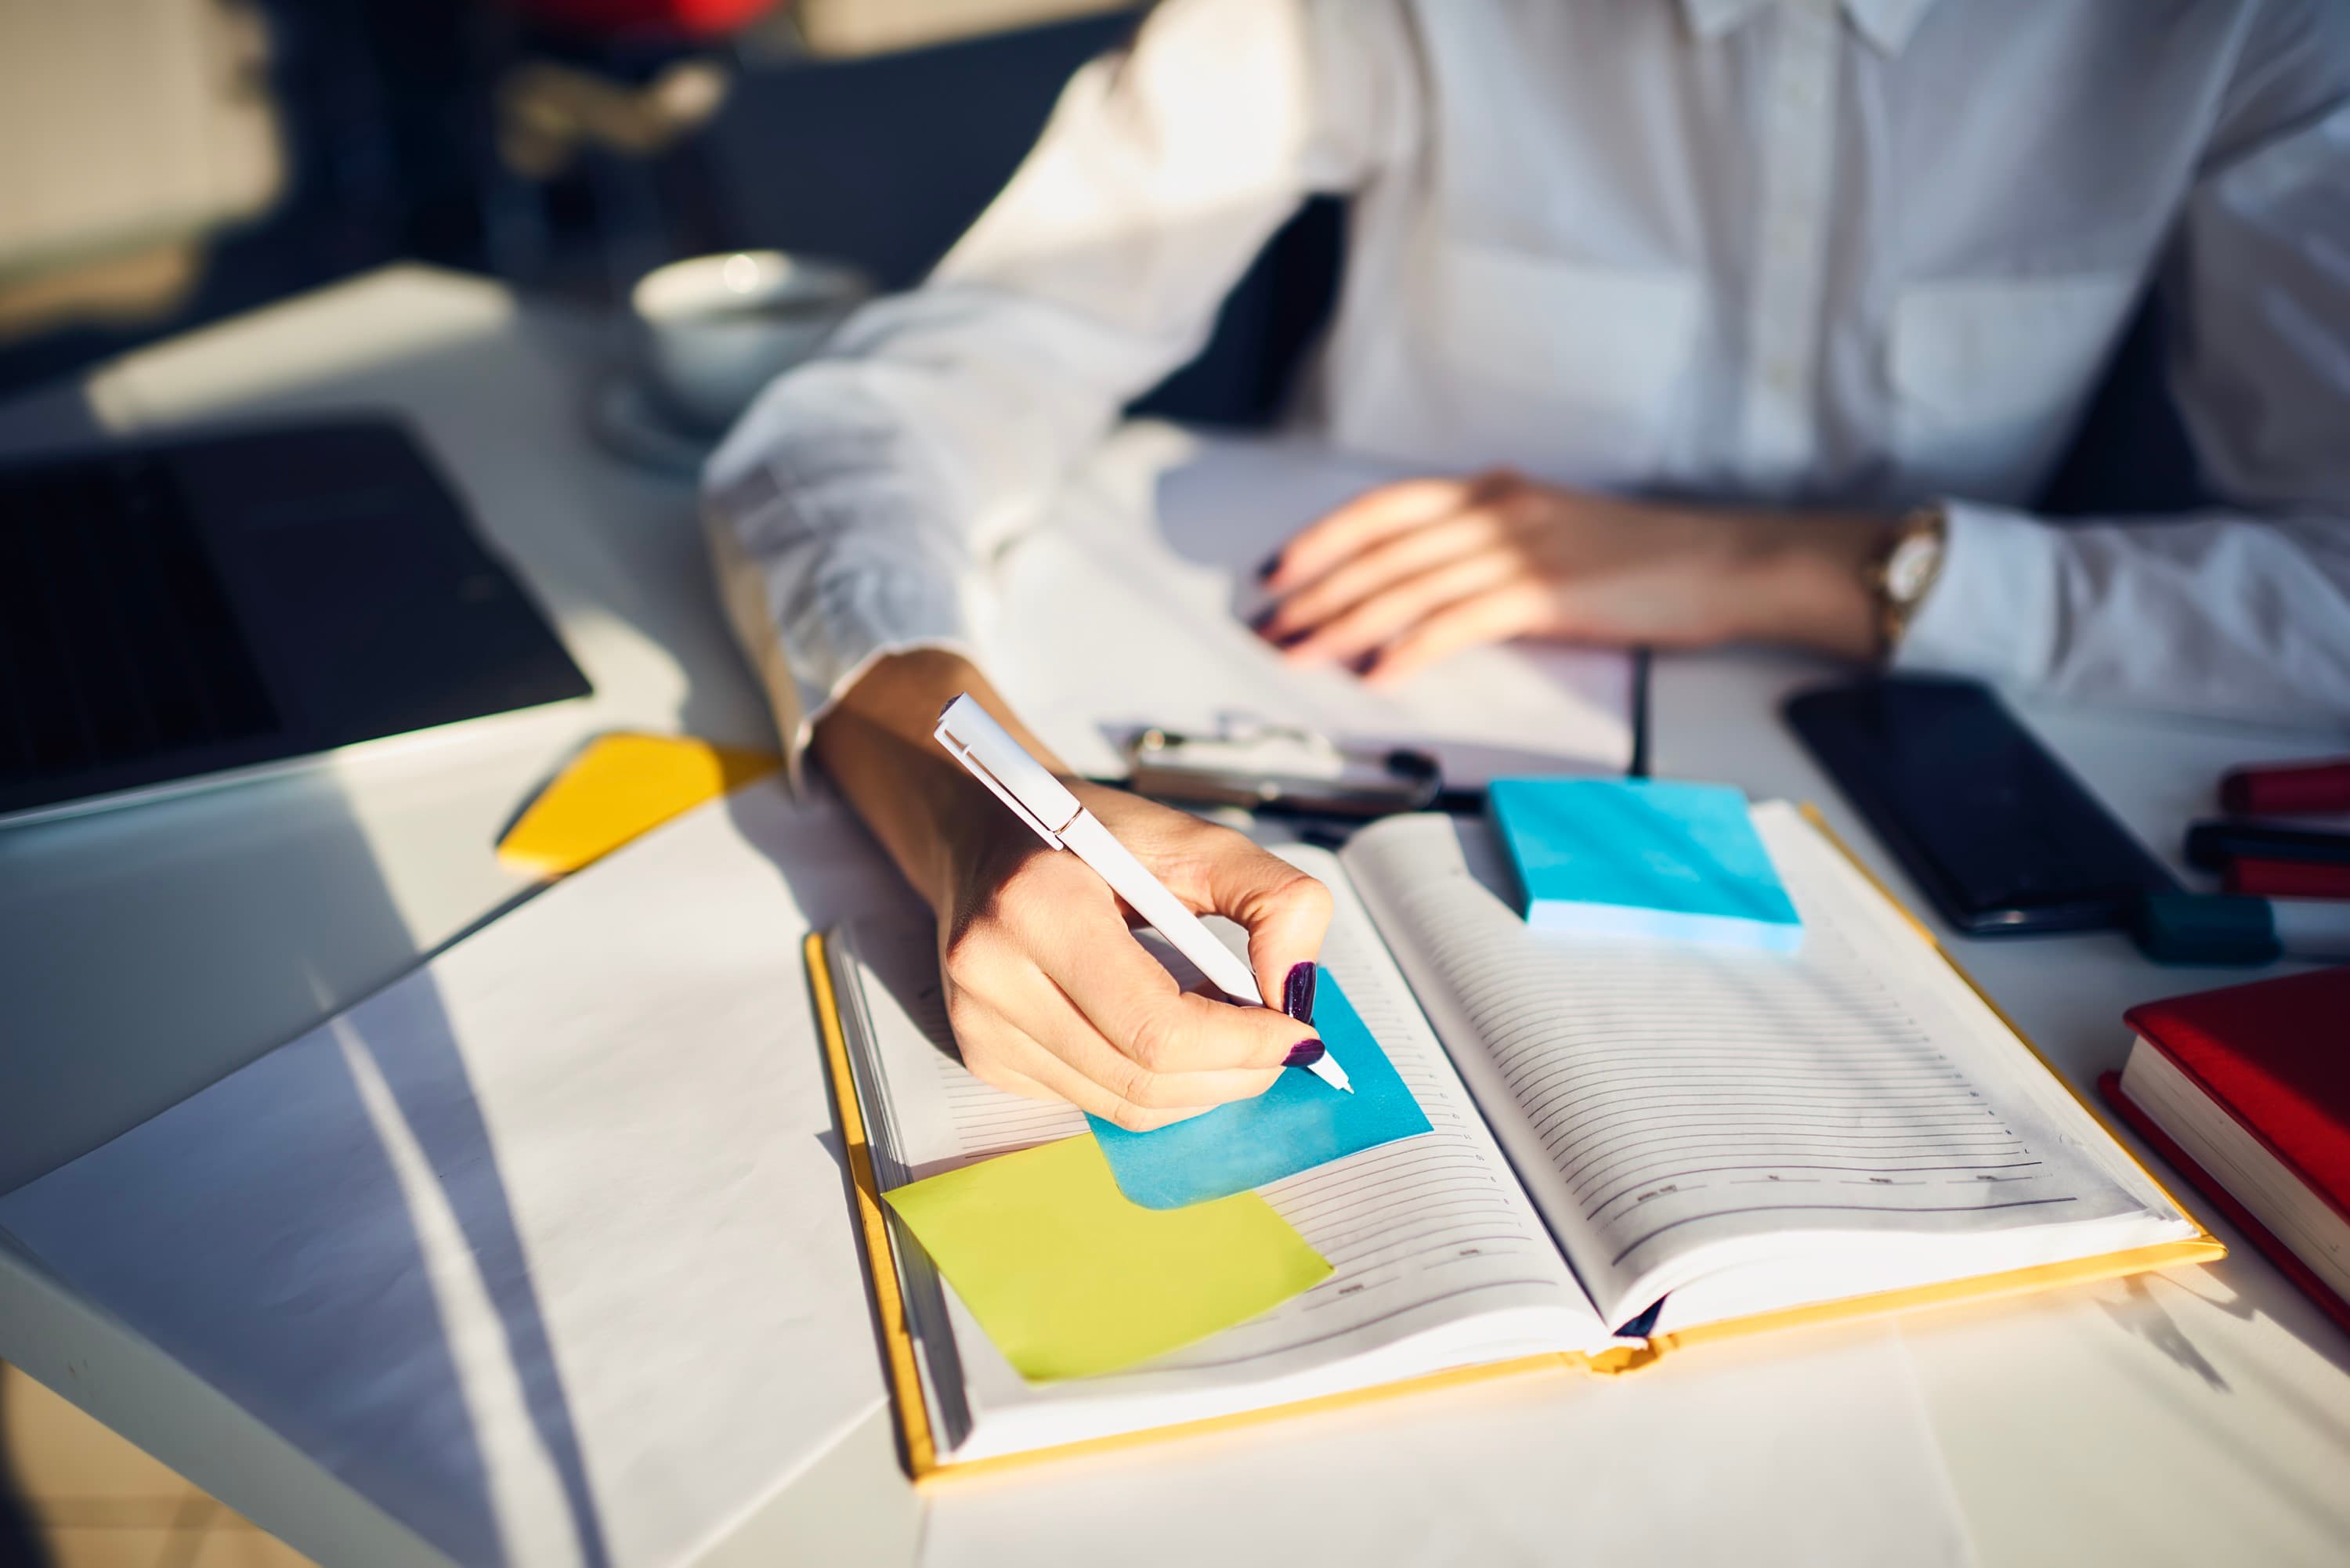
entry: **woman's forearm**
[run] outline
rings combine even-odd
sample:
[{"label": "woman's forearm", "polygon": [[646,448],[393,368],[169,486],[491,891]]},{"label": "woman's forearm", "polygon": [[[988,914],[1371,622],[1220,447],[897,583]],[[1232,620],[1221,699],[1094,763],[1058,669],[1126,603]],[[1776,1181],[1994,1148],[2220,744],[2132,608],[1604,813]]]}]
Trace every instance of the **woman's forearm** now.
[{"label": "woman's forearm", "polygon": [[957,885],[956,869],[977,828],[993,826],[1003,808],[935,741],[933,732],[939,711],[960,692],[973,694],[1034,755],[1061,772],[1060,761],[1018,719],[977,668],[961,655],[924,649],[877,660],[815,728],[811,749],[826,771],[879,838],[906,877],[934,909],[944,911]]}]

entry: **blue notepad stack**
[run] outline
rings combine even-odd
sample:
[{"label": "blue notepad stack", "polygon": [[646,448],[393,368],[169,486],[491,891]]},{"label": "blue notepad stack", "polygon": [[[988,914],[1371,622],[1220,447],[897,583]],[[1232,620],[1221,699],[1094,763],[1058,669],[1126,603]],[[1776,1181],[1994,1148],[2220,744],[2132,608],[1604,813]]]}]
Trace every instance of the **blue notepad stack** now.
[{"label": "blue notepad stack", "polygon": [[1517,778],[1492,782],[1487,809],[1517,874],[1521,913],[1534,929],[1588,935],[1618,935],[1794,950],[1802,943],[1801,921],[1753,826],[1743,793],[1727,785],[1661,781]]}]

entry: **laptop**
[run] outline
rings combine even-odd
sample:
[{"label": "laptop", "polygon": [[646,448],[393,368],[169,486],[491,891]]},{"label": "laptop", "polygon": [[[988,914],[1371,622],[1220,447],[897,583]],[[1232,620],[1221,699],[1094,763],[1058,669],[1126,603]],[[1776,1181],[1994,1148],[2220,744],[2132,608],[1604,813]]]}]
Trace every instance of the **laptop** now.
[{"label": "laptop", "polygon": [[589,694],[591,687],[514,576],[481,542],[460,503],[406,431],[390,420],[355,419],[165,441],[0,465],[0,824],[72,814],[276,770],[340,748]]}]

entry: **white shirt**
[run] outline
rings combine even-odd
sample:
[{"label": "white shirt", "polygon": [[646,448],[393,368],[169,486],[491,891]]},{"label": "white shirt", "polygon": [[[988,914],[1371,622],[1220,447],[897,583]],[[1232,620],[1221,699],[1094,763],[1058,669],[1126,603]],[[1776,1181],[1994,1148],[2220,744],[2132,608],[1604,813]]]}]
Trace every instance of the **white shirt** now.
[{"label": "white shirt", "polygon": [[[2350,719],[2350,6],[2336,0],[1166,0],[1127,53],[1080,71],[1014,181],[920,288],[872,305],[758,400],[712,462],[706,507],[731,614],[765,676],[794,756],[828,702],[882,652],[965,643],[973,566],[1030,520],[1131,399],[1197,351],[1229,286],[1309,192],[1351,195],[1347,260],[1336,312],[1298,413],[1339,445],[1451,472],[1503,463],[1562,483],[1634,493],[1895,509],[1940,498],[1952,519],[1943,573],[1898,652],[1901,664],[1970,670],[2068,693],[2250,716]],[[2055,528],[2021,512],[2051,474],[2142,291],[2162,287],[2174,335],[2172,384],[2208,484],[2241,511]]]}]

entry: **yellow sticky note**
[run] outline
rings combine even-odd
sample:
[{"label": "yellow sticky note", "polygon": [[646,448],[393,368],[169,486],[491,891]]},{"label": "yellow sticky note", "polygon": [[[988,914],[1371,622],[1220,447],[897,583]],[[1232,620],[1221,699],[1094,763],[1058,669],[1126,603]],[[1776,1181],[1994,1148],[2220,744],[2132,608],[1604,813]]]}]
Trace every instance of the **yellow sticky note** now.
[{"label": "yellow sticky note", "polygon": [[1026,1379],[1038,1382],[1118,1371],[1205,1337],[1270,1309],[1328,1276],[1332,1267],[1260,1197],[1251,1191],[1179,1210],[1149,1210],[1123,1197],[1094,1137],[1080,1137],[1001,1157],[900,1188],[885,1195],[1007,1359]]},{"label": "yellow sticky note", "polygon": [[774,754],[683,737],[617,732],[595,740],[543,791],[498,844],[499,861],[510,868],[552,878],[574,871],[687,810],[780,768],[782,761]]}]

